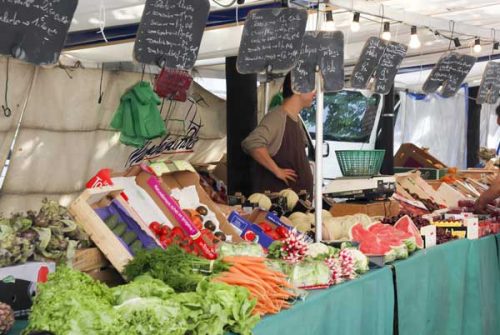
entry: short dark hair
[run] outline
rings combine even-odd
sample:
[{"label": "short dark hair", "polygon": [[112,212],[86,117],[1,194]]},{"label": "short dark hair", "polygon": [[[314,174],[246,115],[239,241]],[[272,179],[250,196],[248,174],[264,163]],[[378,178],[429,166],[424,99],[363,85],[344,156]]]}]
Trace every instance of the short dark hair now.
[{"label": "short dark hair", "polygon": [[283,98],[286,99],[290,97],[294,94],[292,90],[291,79],[291,73],[289,72],[285,77],[285,79],[283,85]]},{"label": "short dark hair", "polygon": [[499,118],[500,116],[500,105],[498,105],[496,109],[496,113]]}]

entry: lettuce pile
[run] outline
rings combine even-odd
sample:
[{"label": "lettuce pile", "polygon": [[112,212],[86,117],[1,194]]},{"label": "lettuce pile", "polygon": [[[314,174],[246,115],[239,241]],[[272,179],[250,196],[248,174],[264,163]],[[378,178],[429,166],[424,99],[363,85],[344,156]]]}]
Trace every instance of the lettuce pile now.
[{"label": "lettuce pile", "polygon": [[123,334],[132,335],[189,334],[210,335],[223,334],[227,331],[239,334],[248,335],[259,320],[260,317],[251,315],[256,302],[250,299],[249,293],[245,288],[218,283],[213,283],[206,280],[200,281],[194,292],[177,293],[162,281],[146,275],[138,276],[130,283],[110,289],[106,286],[95,281],[87,275],[61,266],[56,272],[50,275],[48,283],[40,285],[39,292],[35,299],[26,334],[32,331],[50,331],[58,335],[98,335],[114,335]]}]

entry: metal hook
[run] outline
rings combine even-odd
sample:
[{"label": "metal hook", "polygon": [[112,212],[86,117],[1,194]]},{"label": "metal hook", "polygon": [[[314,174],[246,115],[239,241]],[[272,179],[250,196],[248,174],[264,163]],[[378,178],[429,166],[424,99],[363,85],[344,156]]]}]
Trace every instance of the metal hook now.
[{"label": "metal hook", "polygon": [[6,72],[5,91],[5,95],[4,97],[5,103],[6,104],[1,106],[5,117],[9,117],[12,115],[12,111],[8,105],[8,94],[9,74],[9,65],[10,59],[11,58],[7,57],[6,68]]}]

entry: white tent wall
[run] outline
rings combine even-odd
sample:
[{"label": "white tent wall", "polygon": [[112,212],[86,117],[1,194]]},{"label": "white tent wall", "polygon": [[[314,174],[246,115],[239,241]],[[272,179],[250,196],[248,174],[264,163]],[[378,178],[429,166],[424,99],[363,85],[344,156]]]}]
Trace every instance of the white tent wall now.
[{"label": "white tent wall", "polygon": [[487,104],[483,104],[481,110],[480,133],[480,146],[496,150],[500,142],[500,126],[498,126],[497,121],[496,109],[500,104],[500,103],[495,105]]},{"label": "white tent wall", "polygon": [[[66,205],[83,190],[85,183],[100,169],[106,167],[123,171],[134,148],[119,143],[119,133],[109,129],[109,124],[123,93],[142,78],[140,73],[104,71],[102,104],[98,104],[101,71],[85,69],[65,70],[58,68],[39,68],[30,97],[27,92],[34,72],[34,67],[22,64],[10,62],[9,102],[14,111],[11,118],[4,118],[0,123],[1,165],[5,160],[20,113],[23,100],[28,99],[26,109],[3,187],[0,194],[0,212],[7,213],[14,211],[38,208],[43,197],[55,199]],[[195,164],[218,161],[226,150],[225,134],[226,128],[225,101],[213,95],[196,84],[192,84],[191,100],[184,103],[165,103],[163,117],[170,111],[167,127],[171,135],[185,135],[187,122],[175,121],[190,118],[203,125],[198,133],[199,141],[195,144],[193,152],[166,156],[173,159],[188,159]],[[1,92],[5,78],[5,71],[0,71]],[[5,58],[1,58],[0,69],[5,67]],[[160,143],[159,138],[148,147]]]},{"label": "white tent wall", "polygon": [[400,92],[401,104],[395,125],[394,138],[394,151],[396,153],[402,143],[412,143],[418,146],[429,148],[429,152],[449,166],[455,166],[461,168],[466,168],[467,128],[467,90],[463,87],[454,97],[448,98],[443,98],[435,94],[428,95],[423,99],[417,99],[410,93]]}]

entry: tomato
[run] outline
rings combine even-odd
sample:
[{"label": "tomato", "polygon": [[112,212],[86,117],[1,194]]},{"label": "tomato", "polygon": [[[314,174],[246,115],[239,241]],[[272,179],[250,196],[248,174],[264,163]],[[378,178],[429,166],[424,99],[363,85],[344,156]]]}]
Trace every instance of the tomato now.
[{"label": "tomato", "polygon": [[158,235],[161,227],[160,223],[159,223],[155,221],[154,221],[150,223],[149,227],[152,232],[157,235]]},{"label": "tomato", "polygon": [[247,231],[244,235],[244,239],[248,241],[253,241],[255,240],[257,236],[254,232],[250,231]]},{"label": "tomato", "polygon": [[278,227],[277,226],[276,230],[275,230],[280,237],[285,238],[288,236],[289,231],[284,227],[280,227],[282,226]]},{"label": "tomato", "polygon": [[172,242],[172,240],[167,237],[168,236],[163,235],[159,237],[160,243],[163,247],[165,247],[169,246]]},{"label": "tomato", "polygon": [[165,225],[161,226],[161,227],[159,231],[159,234],[162,235],[168,236],[170,232],[170,228],[166,225]]},{"label": "tomato", "polygon": [[272,231],[272,226],[266,222],[261,222],[259,223],[260,229],[261,227],[263,231],[267,233],[268,232]]},{"label": "tomato", "polygon": [[274,240],[280,240],[281,238],[281,236],[275,231],[272,231],[265,233]]}]

